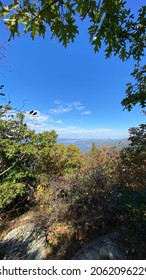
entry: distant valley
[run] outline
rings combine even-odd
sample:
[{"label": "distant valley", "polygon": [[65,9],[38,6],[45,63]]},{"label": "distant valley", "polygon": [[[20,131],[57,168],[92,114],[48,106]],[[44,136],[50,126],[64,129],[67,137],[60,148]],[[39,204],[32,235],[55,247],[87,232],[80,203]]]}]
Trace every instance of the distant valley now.
[{"label": "distant valley", "polygon": [[57,143],[59,144],[63,143],[62,144],[68,145],[73,144],[81,149],[84,153],[88,152],[91,148],[93,143],[96,143],[94,144],[98,147],[108,146],[106,147],[113,147],[113,146],[119,149],[126,147],[129,143],[128,139],[127,138],[123,139],[74,139],[62,138],[58,138]]}]

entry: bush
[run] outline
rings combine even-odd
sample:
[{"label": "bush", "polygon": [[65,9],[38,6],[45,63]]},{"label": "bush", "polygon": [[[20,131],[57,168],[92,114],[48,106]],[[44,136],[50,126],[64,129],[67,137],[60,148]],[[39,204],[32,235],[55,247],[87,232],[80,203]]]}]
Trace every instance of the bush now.
[{"label": "bush", "polygon": [[129,129],[130,135],[129,139],[130,143],[129,146],[121,151],[121,160],[119,178],[127,187],[131,187],[134,189],[142,188],[146,186],[146,134],[146,125],[142,124],[137,128],[133,128]]},{"label": "bush", "polygon": [[4,208],[9,205],[15,200],[17,196],[22,197],[25,195],[26,195],[27,192],[25,184],[21,183],[16,183],[4,182],[4,183],[0,185],[0,209]]}]

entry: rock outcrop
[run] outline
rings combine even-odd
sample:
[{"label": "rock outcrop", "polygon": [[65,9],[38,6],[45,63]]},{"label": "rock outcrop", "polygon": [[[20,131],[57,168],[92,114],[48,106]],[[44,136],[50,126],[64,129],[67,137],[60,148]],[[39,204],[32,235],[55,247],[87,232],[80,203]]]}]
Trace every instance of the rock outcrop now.
[{"label": "rock outcrop", "polygon": [[[14,223],[12,227],[10,227],[3,237],[0,246],[0,259],[9,260],[7,259],[16,260],[16,259],[23,260],[42,260],[47,259],[48,255],[47,254],[47,250],[45,249],[46,241],[46,234],[44,229],[41,225],[40,220],[36,215],[35,211],[31,211],[26,213],[17,219]],[[125,257],[122,253],[119,247],[118,242],[118,233],[113,233],[111,234],[105,235],[101,237],[79,250],[72,258],[72,260],[114,260],[125,259]]]},{"label": "rock outcrop", "polygon": [[0,258],[3,259],[11,259],[16,260],[14,259],[34,260],[39,260],[46,259],[47,255],[45,250],[46,240],[45,232],[41,226],[36,224],[37,223],[32,222],[25,216],[23,220],[23,224],[16,227],[15,227],[8,232],[3,239],[0,244]]},{"label": "rock outcrop", "polygon": [[116,260],[125,259],[125,258],[120,249],[117,242],[117,233],[112,233],[114,234],[105,235],[99,238],[98,239],[79,250],[72,258],[72,260]]}]

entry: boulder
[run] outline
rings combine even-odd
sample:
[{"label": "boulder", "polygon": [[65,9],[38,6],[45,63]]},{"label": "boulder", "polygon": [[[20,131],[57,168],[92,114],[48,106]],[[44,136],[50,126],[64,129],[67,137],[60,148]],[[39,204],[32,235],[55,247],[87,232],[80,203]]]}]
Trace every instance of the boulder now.
[{"label": "boulder", "polygon": [[118,235],[117,233],[113,233],[111,234],[105,235],[101,237],[89,244],[80,249],[72,258],[72,260],[121,260],[125,259],[125,258],[120,249],[118,245],[117,240]]},{"label": "boulder", "polygon": [[3,239],[0,245],[0,258],[5,259],[14,259],[35,260],[39,260],[46,259],[47,256],[45,250],[46,238],[44,230],[39,226],[33,223],[30,223],[30,222],[23,225],[17,227],[9,231],[9,232]]}]

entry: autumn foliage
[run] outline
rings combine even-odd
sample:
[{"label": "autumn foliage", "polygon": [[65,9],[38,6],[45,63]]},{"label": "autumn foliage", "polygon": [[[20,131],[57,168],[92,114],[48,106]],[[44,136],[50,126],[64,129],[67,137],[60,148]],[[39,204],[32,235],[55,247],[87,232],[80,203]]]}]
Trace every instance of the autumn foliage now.
[{"label": "autumn foliage", "polygon": [[121,167],[120,165],[121,171],[121,179],[125,184],[127,187],[131,187],[135,189],[142,188],[146,187],[146,126],[145,124],[141,124],[138,128],[130,128],[129,131],[130,135],[129,139],[130,143],[128,147],[122,150],[121,155]]},{"label": "autumn foliage", "polygon": [[[128,244],[123,241],[122,246],[129,247],[137,244],[137,233],[143,241],[143,231],[146,227],[145,213],[146,209],[146,194],[145,190],[146,180],[145,170],[146,160],[146,127],[143,123],[139,127],[129,129],[129,144],[126,148],[119,150],[114,147],[103,147],[99,148],[93,143],[91,150],[85,154],[77,147],[72,145],[57,144],[57,135],[55,131],[37,133],[29,128],[25,122],[25,115],[6,105],[0,107],[0,210],[1,214],[9,213],[9,211],[25,212],[28,208],[33,207],[39,214],[40,220],[46,231],[48,258],[59,259],[69,258],[78,248],[104,233],[110,232],[119,229],[123,239],[130,235]],[[140,258],[139,252],[134,251],[133,255],[128,255]]]}]

